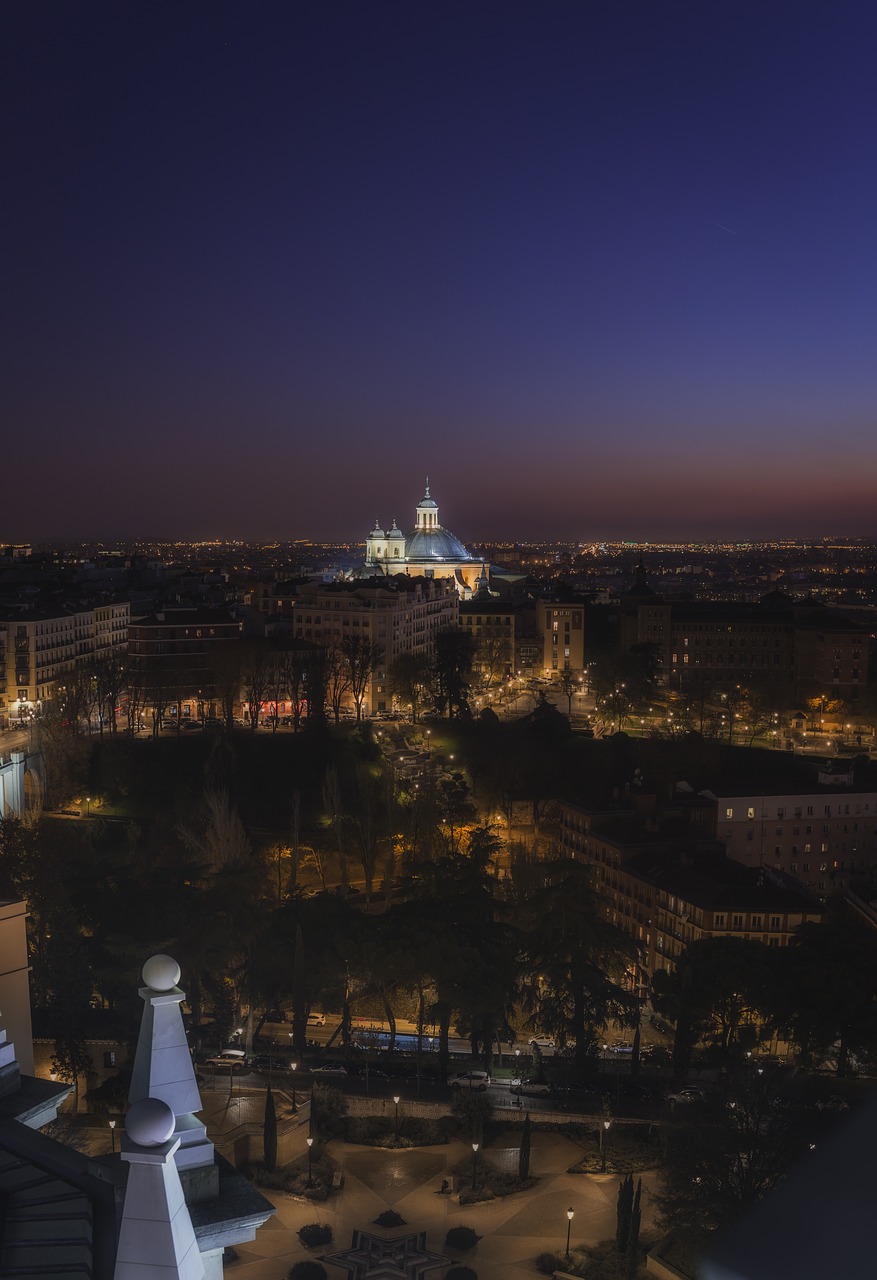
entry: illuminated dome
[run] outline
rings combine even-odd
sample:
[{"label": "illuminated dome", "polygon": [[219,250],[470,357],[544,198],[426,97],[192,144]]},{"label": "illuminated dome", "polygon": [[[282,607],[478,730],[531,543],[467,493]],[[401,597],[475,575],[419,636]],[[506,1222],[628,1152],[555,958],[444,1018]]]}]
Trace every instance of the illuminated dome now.
[{"label": "illuminated dome", "polygon": [[438,526],[434,528],[417,528],[405,539],[405,554],[407,562],[436,561],[471,561],[472,556],[449,530]]},{"label": "illuminated dome", "polygon": [[366,539],[364,567],[355,575],[368,577],[378,573],[388,575],[400,573],[430,577],[453,578],[459,594],[464,598],[470,598],[483,571],[483,562],[473,557],[456,536],[439,523],[438,503],[431,497],[428,477],[425,492],[416,509],[415,527],[406,537],[398,527],[395,518],[389,533],[384,533],[378,520]]}]

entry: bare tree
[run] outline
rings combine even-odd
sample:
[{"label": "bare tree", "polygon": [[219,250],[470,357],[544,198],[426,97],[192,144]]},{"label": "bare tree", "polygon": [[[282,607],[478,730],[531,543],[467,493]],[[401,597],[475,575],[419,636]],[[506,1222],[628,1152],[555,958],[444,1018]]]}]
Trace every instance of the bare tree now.
[{"label": "bare tree", "polygon": [[343,842],[342,830],[344,814],[339,776],[335,765],[330,765],[326,771],[323,788],[323,803],[328,814],[330,823],[335,830],[338,852],[341,884],[346,891],[349,885],[349,880],[346,854]]},{"label": "bare tree", "polygon": [[411,707],[412,722],[417,723],[419,708],[427,694],[431,678],[430,664],[426,656],[413,653],[403,653],[397,658],[388,671],[389,686],[394,694],[399,698],[402,705]]},{"label": "bare tree", "polygon": [[346,695],[350,690],[351,684],[349,664],[339,648],[334,646],[327,649],[326,676],[327,699],[337,725],[340,720],[340,714]]},{"label": "bare tree", "polygon": [[232,806],[227,792],[223,790],[209,789],[203,794],[207,820],[197,826],[180,826],[179,832],[186,845],[200,855],[212,871],[232,866],[240,866],[249,860],[251,853],[250,842],[239,816]]},{"label": "bare tree", "polygon": [[342,653],[347,662],[350,676],[350,687],[356,709],[356,720],[361,722],[363,705],[370,682],[383,657],[383,649],[377,644],[372,642],[367,636],[361,634],[344,637],[341,644]]},{"label": "bare tree", "polygon": [[242,666],[242,683],[245,701],[249,710],[251,731],[255,732],[258,725],[261,707],[268,697],[272,684],[272,663],[270,654],[264,641],[255,640],[246,643]]},{"label": "bare tree", "polygon": [[484,681],[484,687],[488,690],[500,682],[507,673],[513,658],[512,644],[509,637],[498,630],[495,632],[487,631],[482,634],[479,640],[477,655],[477,663]]}]

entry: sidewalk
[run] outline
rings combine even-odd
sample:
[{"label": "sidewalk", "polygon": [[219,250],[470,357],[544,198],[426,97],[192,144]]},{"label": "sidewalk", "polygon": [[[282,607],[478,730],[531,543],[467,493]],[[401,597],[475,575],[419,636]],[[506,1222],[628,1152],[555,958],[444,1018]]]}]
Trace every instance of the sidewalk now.
[{"label": "sidewalk", "polygon": [[[532,1134],[531,1171],[541,1180],[533,1190],[483,1204],[461,1207],[454,1197],[437,1193],[451,1167],[472,1153],[461,1141],[434,1147],[394,1151],[355,1146],[338,1141],[329,1144],[329,1152],[344,1173],[344,1186],[323,1205],[311,1206],[283,1193],[263,1192],[277,1207],[277,1215],[259,1230],[255,1242],[238,1248],[239,1261],[227,1264],[225,1274],[233,1280],[284,1280],[293,1261],[349,1248],[354,1228],[387,1238],[425,1231],[427,1247],[437,1254],[445,1254],[444,1239],[449,1227],[470,1225],[482,1238],[475,1250],[464,1258],[476,1269],[480,1280],[535,1280],[535,1257],[547,1249],[561,1250],[565,1246],[568,1208],[574,1208],[572,1242],[593,1243],[614,1235],[618,1175],[569,1175],[565,1170],[581,1156],[581,1147],[562,1136],[538,1131]],[[325,1250],[310,1252],[301,1246],[295,1233],[303,1224],[316,1221],[333,1226],[334,1243]],[[506,1146],[502,1135],[478,1157],[501,1167],[517,1161],[517,1134],[512,1133]],[[648,1229],[653,1220],[652,1196],[655,1174],[643,1174],[643,1228]],[[390,1207],[405,1219],[407,1226],[392,1231],[372,1226],[374,1218]],[[331,1280],[344,1280],[346,1270],[326,1263]],[[442,1268],[429,1273],[439,1279]]]}]

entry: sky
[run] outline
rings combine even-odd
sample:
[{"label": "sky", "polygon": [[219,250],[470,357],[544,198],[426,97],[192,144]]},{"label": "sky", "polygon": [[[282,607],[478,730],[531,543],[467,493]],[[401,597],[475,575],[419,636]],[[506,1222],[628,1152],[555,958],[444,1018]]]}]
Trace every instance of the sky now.
[{"label": "sky", "polygon": [[680,0],[265,1],[15,0],[0,12],[0,76],[6,132],[0,398],[4,444],[0,539],[164,537],[363,538],[377,517],[409,529],[428,472],[442,521],[463,539],[646,539],[877,534],[877,171],[875,155],[877,7],[854,0]]}]

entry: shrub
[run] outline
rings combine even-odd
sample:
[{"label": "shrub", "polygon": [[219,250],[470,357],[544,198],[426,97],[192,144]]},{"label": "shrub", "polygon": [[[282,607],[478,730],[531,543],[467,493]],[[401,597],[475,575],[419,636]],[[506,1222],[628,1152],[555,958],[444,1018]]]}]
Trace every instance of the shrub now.
[{"label": "shrub", "polygon": [[404,1116],[399,1125],[398,1139],[395,1133],[395,1127],[393,1118],[378,1116],[351,1116],[344,1120],[343,1135],[347,1142],[370,1146],[404,1148],[419,1146],[444,1144],[447,1140],[444,1129],[439,1121]]},{"label": "shrub", "polygon": [[470,1267],[462,1265],[453,1267],[446,1273],[445,1280],[478,1280],[477,1272]]},{"label": "shrub", "polygon": [[460,1125],[466,1135],[480,1134],[492,1118],[494,1107],[487,1094],[464,1088],[460,1088],[453,1091],[450,1107],[452,1114],[460,1121]]},{"label": "shrub", "polygon": [[476,1245],[480,1237],[470,1226],[457,1226],[448,1230],[445,1239],[445,1245],[461,1251],[467,1251]]},{"label": "shrub", "polygon": [[302,1260],[294,1264],[288,1273],[288,1280],[327,1280],[327,1273],[324,1267],[318,1262],[311,1260]]},{"label": "shrub", "polygon": [[321,1225],[317,1223],[311,1223],[300,1227],[297,1233],[301,1243],[307,1247],[317,1246],[331,1243],[334,1234],[329,1224]]},{"label": "shrub", "polygon": [[385,1210],[374,1220],[374,1224],[387,1228],[399,1227],[406,1225],[406,1221],[398,1214],[393,1210]]},{"label": "shrub", "polygon": [[587,1256],[577,1252],[571,1254],[568,1260],[565,1253],[545,1252],[537,1256],[536,1262],[537,1268],[544,1274],[551,1276],[558,1270],[570,1275],[585,1276],[588,1260]]},{"label": "shrub", "polygon": [[317,1083],[313,1087],[311,1099],[312,1121],[315,1130],[321,1134],[332,1137],[339,1137],[343,1134],[344,1121],[347,1111],[347,1100],[339,1089]]}]

